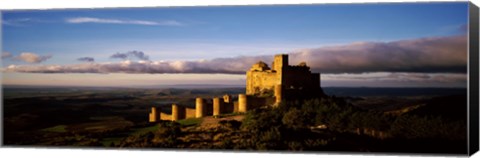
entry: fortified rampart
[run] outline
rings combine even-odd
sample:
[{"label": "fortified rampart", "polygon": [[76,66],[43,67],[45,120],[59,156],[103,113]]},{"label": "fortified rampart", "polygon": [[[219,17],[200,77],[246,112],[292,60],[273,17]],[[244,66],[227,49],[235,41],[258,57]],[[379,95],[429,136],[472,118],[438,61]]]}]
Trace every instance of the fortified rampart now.
[{"label": "fortified rampart", "polygon": [[217,116],[222,114],[239,112],[243,113],[262,106],[277,106],[281,101],[286,100],[303,99],[315,97],[323,95],[320,85],[320,73],[312,73],[306,63],[302,62],[297,65],[293,66],[288,65],[288,55],[285,54],[275,55],[271,68],[265,63],[261,61],[253,65],[246,73],[246,94],[238,94],[236,102],[229,94],[222,97],[215,97],[208,101],[203,98],[196,98],[195,103],[195,108],[191,108],[175,104],[172,104],[171,112],[170,114],[162,112],[160,108],[152,107],[149,117],[149,122],[156,122],[160,120],[167,120],[174,121],[191,118],[199,118],[207,116]]},{"label": "fortified rampart", "polygon": [[184,119],[193,118],[199,118],[207,116],[217,116],[223,114],[239,112],[245,112],[249,110],[247,106],[248,102],[246,94],[239,94],[238,101],[232,103],[232,97],[228,95],[224,95],[223,97],[217,97],[213,98],[211,104],[207,103],[204,98],[196,98],[195,108],[191,108],[183,106],[176,104],[171,104],[171,113],[161,112],[161,108],[153,107],[150,109],[152,110],[149,115],[149,122],[156,122],[161,120],[176,121]]}]

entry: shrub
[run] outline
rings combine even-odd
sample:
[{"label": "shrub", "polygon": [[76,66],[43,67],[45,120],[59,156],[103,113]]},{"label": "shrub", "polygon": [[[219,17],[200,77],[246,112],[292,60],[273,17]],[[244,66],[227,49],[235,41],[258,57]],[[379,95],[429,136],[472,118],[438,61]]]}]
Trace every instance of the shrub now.
[{"label": "shrub", "polygon": [[445,120],[438,116],[437,117],[427,116],[423,117],[415,116],[405,115],[397,118],[393,123],[390,130],[391,134],[397,137],[411,139],[435,139],[458,140],[466,140],[465,134],[467,130],[466,129],[466,123],[459,121],[454,122]]},{"label": "shrub", "polygon": [[242,123],[242,122],[235,120],[221,120],[220,122],[219,120],[219,124],[229,129],[235,130],[239,129]]},{"label": "shrub", "polygon": [[295,108],[292,108],[292,109],[286,112],[282,119],[282,123],[288,128],[291,128],[295,130],[303,128],[307,128],[309,125],[314,124],[311,122],[313,122],[311,118],[307,112],[299,110]]}]

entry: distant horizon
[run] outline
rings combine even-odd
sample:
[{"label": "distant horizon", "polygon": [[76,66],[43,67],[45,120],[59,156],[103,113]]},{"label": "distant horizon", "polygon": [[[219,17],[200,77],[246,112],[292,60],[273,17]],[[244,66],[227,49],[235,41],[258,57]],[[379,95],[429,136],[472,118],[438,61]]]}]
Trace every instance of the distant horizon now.
[{"label": "distant horizon", "polygon": [[[170,88],[174,89],[177,88],[181,89],[190,88],[194,89],[197,88],[202,88],[200,89],[206,88],[210,89],[219,88],[245,88],[245,85],[234,85],[212,84],[184,84],[166,85],[144,86],[89,86],[61,85],[7,85],[3,84],[2,87],[3,88],[38,88],[52,87],[53,88],[134,88],[143,89]],[[326,87],[320,87],[323,88],[386,88],[384,89],[392,88],[399,89],[406,88],[413,89],[417,88],[422,89],[422,88],[429,89],[466,89],[469,87],[388,87],[358,86],[354,87],[348,86],[328,86]],[[214,87],[209,87],[209,86],[213,86]]]}]

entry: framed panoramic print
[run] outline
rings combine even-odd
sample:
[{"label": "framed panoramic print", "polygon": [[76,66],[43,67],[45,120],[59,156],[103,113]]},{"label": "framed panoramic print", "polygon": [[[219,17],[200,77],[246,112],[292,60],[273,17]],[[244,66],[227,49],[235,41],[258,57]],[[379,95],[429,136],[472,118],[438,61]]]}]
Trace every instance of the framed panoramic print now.
[{"label": "framed panoramic print", "polygon": [[152,7],[128,8],[1,10],[2,83],[2,143],[3,147],[24,148],[112,149],[119,150],[160,150],[244,152],[331,153],[376,154],[406,154],[468,156],[478,151],[479,121],[478,7],[467,1],[450,2],[378,3],[316,4]]}]

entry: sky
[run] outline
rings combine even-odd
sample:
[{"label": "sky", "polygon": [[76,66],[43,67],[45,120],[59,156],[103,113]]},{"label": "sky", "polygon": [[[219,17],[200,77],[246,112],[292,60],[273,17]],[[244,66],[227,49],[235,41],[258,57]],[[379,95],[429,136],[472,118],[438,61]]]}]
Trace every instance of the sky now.
[{"label": "sky", "polygon": [[126,8],[104,9],[2,10],[2,85],[88,86],[120,86],[124,87],[193,84],[245,85],[245,72],[254,63],[260,60],[271,63],[273,55],[283,53],[289,54],[291,66],[306,61],[313,72],[322,73],[322,86],[331,87],[347,86],[352,87],[467,87],[467,35],[468,3],[464,2],[437,3],[341,4],[305,5],[194,7]]}]

